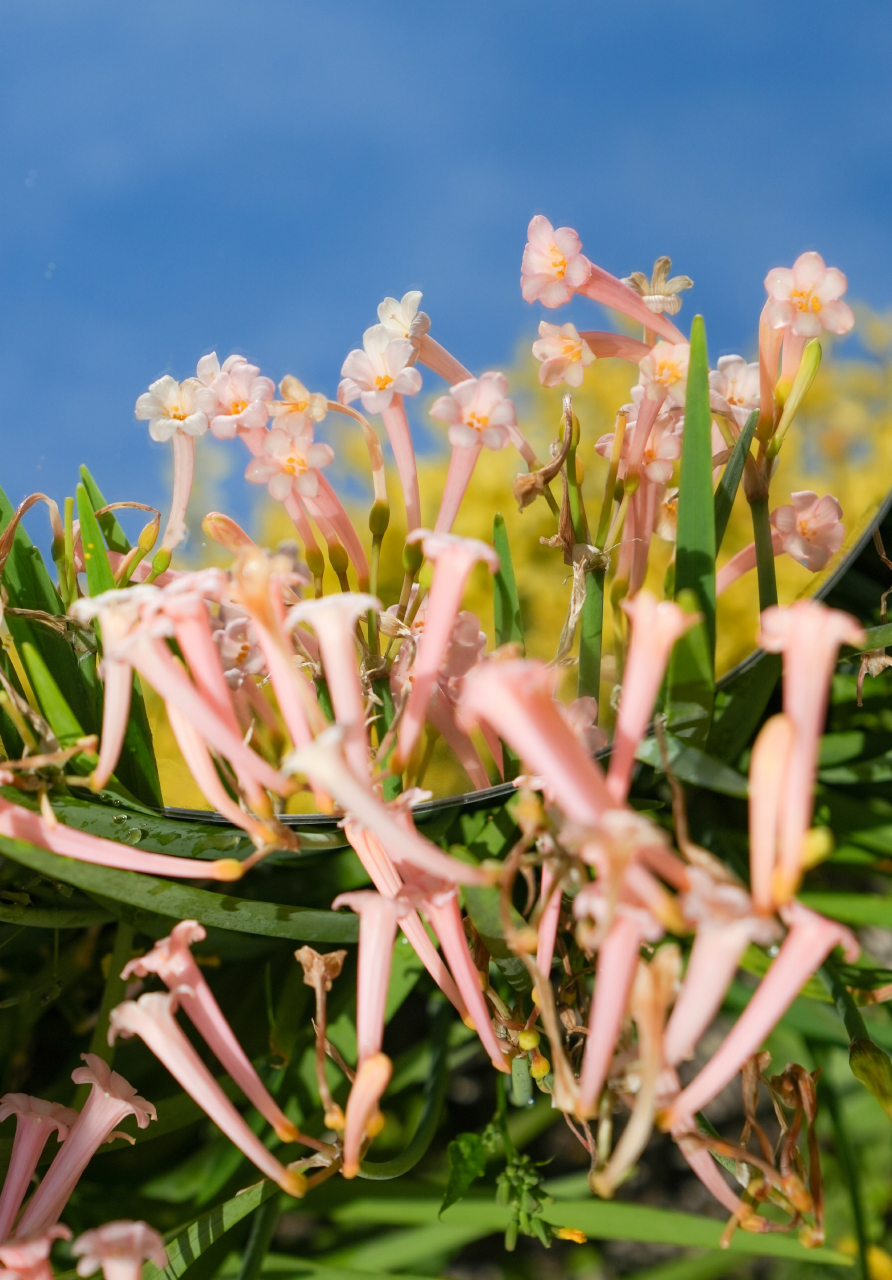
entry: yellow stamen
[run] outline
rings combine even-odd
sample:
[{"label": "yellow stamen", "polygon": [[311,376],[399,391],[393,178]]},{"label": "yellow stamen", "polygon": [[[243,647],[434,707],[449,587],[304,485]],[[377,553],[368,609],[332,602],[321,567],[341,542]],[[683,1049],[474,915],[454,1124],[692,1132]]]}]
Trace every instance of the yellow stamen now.
[{"label": "yellow stamen", "polygon": [[375,385],[378,390],[385,390],[394,382],[393,378],[388,375],[380,375],[375,378]]}]

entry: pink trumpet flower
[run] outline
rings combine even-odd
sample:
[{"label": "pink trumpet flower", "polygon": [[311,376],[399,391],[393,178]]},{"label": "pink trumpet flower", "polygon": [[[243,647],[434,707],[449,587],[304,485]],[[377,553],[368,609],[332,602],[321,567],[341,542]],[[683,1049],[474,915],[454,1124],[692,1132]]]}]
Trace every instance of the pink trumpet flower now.
[{"label": "pink trumpet flower", "polygon": [[393,453],[403,493],[408,531],[411,532],[421,524],[421,508],[416,459],[409,425],[402,395],[395,393],[389,406],[383,409],[381,414]]},{"label": "pink trumpet flower", "polygon": [[112,1221],[80,1235],[71,1246],[71,1253],[78,1258],[77,1275],[86,1278],[102,1268],[104,1280],[141,1280],[144,1261],[151,1261],[159,1271],[163,1271],[168,1261],[162,1237],[144,1221]]},{"label": "pink trumpet flower", "polygon": [[418,309],[423,295],[420,291],[407,291],[399,302],[393,297],[386,297],[379,305],[377,310],[380,324],[384,326],[391,338],[403,339],[411,342],[417,358],[418,347],[430,327],[430,317]]},{"label": "pink trumpet flower", "polygon": [[619,358],[638,364],[651,350],[650,345],[627,335],[601,331],[582,331],[578,334],[596,358]]},{"label": "pink trumpet flower", "polygon": [[383,323],[368,328],[363,335],[363,350],[355,349],[348,354],[341,369],[342,380],[339,385],[337,399],[344,404],[349,404],[360,398],[366,413],[380,413],[390,405],[394,395],[415,394],[420,390],[422,383],[421,376],[413,366],[416,355],[412,341],[404,338],[393,338]]},{"label": "pink trumpet flower", "polygon": [[356,1029],[359,1067],[369,1058],[380,1052],[383,1040],[386,1000],[393,949],[400,917],[408,913],[405,906],[370,890],[340,894],[332,904],[332,911],[346,906],[360,916]]},{"label": "pink trumpet flower", "polygon": [[827,268],[822,257],[817,252],[805,252],[797,258],[792,268],[773,268],[766,277],[764,283],[770,299],[766,308],[766,321],[774,328],[790,328],[793,334],[807,339],[819,336],[822,329],[835,334],[846,334],[854,326],[854,316],[848,305],[839,300],[847,289],[847,277],[836,268]]},{"label": "pink trumpet flower", "polygon": [[673,344],[660,340],[639,362],[642,383],[645,387],[647,399],[662,401],[666,395],[674,405],[683,406],[685,402],[690,346],[684,341]]},{"label": "pink trumpet flower", "polygon": [[[236,859],[229,858],[209,861],[144,852],[76,829],[59,822],[51,826],[40,814],[0,798],[0,834],[9,838],[23,840],[56,854],[96,865],[138,872],[160,877],[210,879],[228,881],[239,879],[243,873],[242,864]],[[9,782],[10,778],[0,767],[0,779]]]},{"label": "pink trumpet flower", "polygon": [[367,589],[369,577],[369,564],[364,548],[346,511],[326,478],[321,472],[317,472],[318,491],[314,497],[305,497],[304,502],[309,512],[321,527],[321,522],[325,521],[329,523],[346,550],[357,576],[360,591]]},{"label": "pink trumpet flower", "polygon": [[596,1113],[627,1007],[642,942],[656,941],[662,936],[663,928],[643,909],[619,904],[612,923],[599,948],[593,997],[580,1077],[577,1111],[580,1118],[587,1118]]},{"label": "pink trumpet flower", "polygon": [[406,539],[410,543],[421,542],[426,558],[434,562],[435,568],[426,610],[424,626],[415,661],[412,687],[399,727],[397,753],[402,762],[408,760],[424,722],[425,711],[436,683],[437,677],[448,651],[465,589],[472,570],[479,561],[486,564],[492,574],[500,567],[498,557],[493,548],[478,540],[457,537],[448,533],[417,529]]},{"label": "pink trumpet flower", "polygon": [[390,858],[397,863],[403,862],[428,874],[455,884],[489,884],[492,878],[489,872],[462,862],[445,854],[410,827],[404,826],[393,817],[391,812],[347,767],[342,750],[343,732],[339,726],[331,726],[318,736],[310,746],[293,752],[287,757],[284,766],[290,773],[302,773],[333,796],[345,813],[377,836]]},{"label": "pink trumpet flower", "polygon": [[229,356],[220,368],[215,353],[198,361],[198,376],[205,388],[197,394],[197,402],[209,417],[211,433],[220,439],[232,439],[236,434],[260,430],[267,424],[275,391],[274,383],[267,377],[259,376],[259,368],[237,355]]},{"label": "pink trumpet flower", "polygon": [[787,775],[796,729],[789,716],[781,714],[767,720],[758,734],[751,753],[749,777],[749,798],[750,876],[752,897],[756,910],[767,916],[775,910],[774,886],[773,882],[777,852],[781,810],[787,785]]},{"label": "pink trumpet flower", "polygon": [[516,752],[531,773],[544,778],[547,790],[571,821],[584,825],[595,825],[604,812],[614,804],[599,766],[588,756],[553,701],[554,672],[541,662],[520,659],[481,663],[466,675],[460,701],[460,718],[468,729],[479,720],[486,721]]},{"label": "pink trumpet flower", "polygon": [[465,771],[475,790],[482,790],[491,786],[490,781],[478,752],[471,739],[458,725],[453,703],[440,684],[435,684],[425,714],[432,727],[438,732],[450,748]]},{"label": "pink trumpet flower", "polygon": [[302,1175],[283,1166],[252,1131],[206,1067],[175,1020],[174,1013],[179,998],[178,993],[149,993],[134,1001],[126,1001],[111,1010],[109,1021],[109,1042],[113,1043],[118,1036],[139,1036],[180,1085],[198,1104],[223,1133],[268,1177],[274,1181],[289,1195],[299,1198],[305,1193],[306,1183]]},{"label": "pink trumpet flower", "polygon": [[56,1239],[70,1239],[71,1233],[69,1228],[63,1224],[57,1224],[43,1232],[34,1234],[27,1238],[17,1237],[9,1240],[0,1246],[0,1261],[3,1265],[4,1280],[54,1280],[54,1273],[48,1257]]},{"label": "pink trumpet flower", "polygon": [[778,365],[784,334],[784,329],[770,322],[771,305],[769,301],[764,307],[760,317],[759,327],[760,435],[770,432],[774,420],[775,406],[775,394],[778,378]]},{"label": "pink trumpet flower", "polygon": [[680,606],[668,601],[659,602],[648,592],[640,591],[632,601],[624,601],[622,606],[632,624],[632,634],[623,681],[613,749],[611,755],[606,786],[617,805],[623,802],[629,790],[636,751],[647,729],[656,699],[674,644],[698,619],[698,615],[687,614]]},{"label": "pink trumpet flower", "polygon": [[540,338],[532,345],[532,355],[542,362],[539,371],[539,382],[546,387],[554,387],[565,381],[569,387],[577,388],[582,385],[585,368],[591,365],[596,357],[588,343],[571,322],[560,326],[541,321],[539,327]]},{"label": "pink trumpet flower", "polygon": [[209,512],[202,521],[202,528],[206,535],[229,551],[232,555],[236,556],[243,550],[256,545],[246,532],[231,518],[220,512]]},{"label": "pink trumpet flower", "polygon": [[270,403],[270,415],[276,418],[277,424],[294,437],[299,436],[307,425],[323,421],[327,414],[328,404],[326,396],[321,393],[310,393],[304,385],[294,375],[286,375],[279,384],[279,390],[282,400]]},{"label": "pink trumpet flower", "polygon": [[[404,882],[375,835],[348,821],[344,826],[347,837],[377,890],[384,898],[398,898]],[[453,979],[415,910],[410,910],[399,920],[400,927],[430,975],[450,1001],[463,1019],[468,1017],[467,1009]]]},{"label": "pink trumpet flower", "polygon": [[315,497],[318,492],[318,470],[334,461],[334,452],[328,444],[313,442],[313,425],[308,421],[298,434],[293,434],[284,427],[275,427],[264,436],[262,443],[263,454],[255,456],[248,464],[245,474],[246,480],[258,484],[266,483],[271,497],[283,501],[293,493],[303,497]]},{"label": "pink trumpet flower", "polygon": [[692,866],[688,871],[690,890],[682,897],[682,909],[687,920],[696,925],[696,935],[684,979],[664,1035],[664,1056],[666,1064],[673,1067],[693,1056],[697,1043],[718,1012],[742,956],[750,942],[766,946],[778,939],[778,927],[773,917],[756,915],[752,903],[744,890],[730,883],[718,884],[706,873]]},{"label": "pink trumpet flower", "polygon": [[453,448],[435,531],[448,533],[451,529],[483,447],[498,450],[504,448],[515,436],[517,429],[514,403],[507,397],[508,384],[503,374],[491,371],[485,373],[478,379],[470,378],[451,387],[450,394],[437,399],[429,412],[434,419],[449,424],[448,438]]},{"label": "pink trumpet flower", "polygon": [[859,944],[849,930],[810,911],[795,901],[780,910],[789,931],[776,958],[746,1008],[711,1059],[694,1079],[672,1102],[662,1126],[674,1133],[692,1129],[694,1115],[705,1106],[733,1079],[747,1060],[756,1053],[766,1037],[789,1007],[804,984],[816,971],[835,947],[842,946],[847,962],[853,962],[859,954]]},{"label": "pink trumpet flower", "polygon": [[824,724],[830,680],[840,644],[863,645],[864,631],[854,617],[811,600],[799,600],[788,608],[771,607],[762,614],[758,642],[764,650],[783,653],[783,709],[793,723],[795,734],[788,767],[786,792],[783,798],[780,819],[780,849],[774,887],[777,902],[782,903],[796,892],[802,873],[803,841],[810,824],[813,806],[813,792],[819,740]]},{"label": "pink trumpet flower", "polygon": [[[756,544],[752,542],[744,547],[726,562],[716,573],[716,595],[720,596],[746,574],[750,572],[755,568],[757,563]],[[783,549],[781,535],[777,529],[772,529],[771,536],[773,553],[775,557],[781,554]]]},{"label": "pink trumpet flower", "polygon": [[752,411],[760,406],[760,374],[758,362],[748,363],[740,355],[719,357],[716,370],[709,373],[710,397],[717,397],[740,429],[744,426]]},{"label": "pink trumpet flower", "polygon": [[551,970],[556,942],[562,898],[561,886],[550,863],[546,862],[542,865],[540,896],[541,911],[538,927],[538,945],[536,957],[536,965],[540,972],[547,976]]},{"label": "pink trumpet flower", "polygon": [[202,385],[196,378],[188,378],[180,385],[169,375],[164,375],[136,400],[136,419],[149,420],[149,431],[153,440],[160,441],[174,440],[174,482],[171,509],[161,547],[172,551],[186,535],[185,515],[191,490],[194,467],[194,440],[207,432],[209,423],[201,401]]},{"label": "pink trumpet flower", "polygon": [[12,1115],[16,1115],[16,1127],[11,1156],[0,1199],[0,1242],[7,1240],[12,1231],[13,1224],[27,1192],[48,1138],[55,1130],[58,1142],[63,1142],[78,1117],[78,1112],[60,1104],[18,1093],[9,1093],[0,1098],[0,1123]]},{"label": "pink trumpet flower", "polygon": [[360,593],[342,593],[295,605],[289,612],[285,626],[291,628],[302,622],[313,627],[320,649],[323,667],[337,723],[344,729],[344,754],[356,779],[369,777],[369,750],[365,724],[365,704],[357,663],[356,625],[360,617],[382,606],[376,597]]},{"label": "pink trumpet flower", "polygon": [[129,1115],[134,1115],[139,1128],[144,1129],[157,1117],[154,1105],[137,1095],[134,1088],[97,1055],[83,1053],[82,1058],[87,1065],[72,1072],[73,1083],[91,1085],[90,1094],[49,1169],[26,1209],[18,1225],[18,1233],[23,1236],[40,1234],[55,1224],[63,1211],[75,1186],[98,1148],[115,1136],[116,1127]]},{"label": "pink trumpet flower", "polygon": [[184,1010],[220,1063],[246,1096],[273,1128],[283,1142],[302,1141],[299,1130],[283,1113],[268,1092],[230,1027],[190,950],[191,944],[205,940],[206,931],[195,919],[177,923],[169,937],[158,940],[151,951],[129,962],[121,973],[122,978],[141,977],[156,974],[177,997],[179,1006]]},{"label": "pink trumpet flower", "polygon": [[770,516],[771,523],[780,535],[783,551],[812,572],[823,569],[833,556],[842,546],[845,536],[845,529],[842,523],[842,509],[836,498],[829,494],[821,497],[810,490],[791,493],[791,505],[779,507]]},{"label": "pink trumpet flower", "polygon": [[721,1204],[750,1232],[764,1233],[770,1229],[770,1224],[737,1196],[725,1180],[716,1161],[707,1149],[688,1138],[681,1137],[676,1141],[679,1149],[690,1167],[709,1192]]},{"label": "pink trumpet flower", "polygon": [[346,1179],[354,1179],[360,1171],[360,1156],[363,1143],[367,1137],[375,1137],[384,1126],[384,1119],[378,1108],[378,1104],[390,1080],[392,1073],[392,1061],[383,1053],[379,1052],[366,1059],[359,1067],[350,1094],[344,1127],[342,1176]]}]

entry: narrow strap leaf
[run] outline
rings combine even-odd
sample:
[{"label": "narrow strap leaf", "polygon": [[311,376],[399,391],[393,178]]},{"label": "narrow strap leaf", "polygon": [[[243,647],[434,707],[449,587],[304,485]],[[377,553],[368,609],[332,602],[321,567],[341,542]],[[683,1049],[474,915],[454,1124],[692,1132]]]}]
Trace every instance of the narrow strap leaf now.
[{"label": "narrow strap leaf", "polygon": [[[109,550],[119,553],[124,554],[131,550],[131,545],[113,512],[106,512],[97,518]],[[99,510],[108,504],[87,467],[83,463],[80,467],[80,476],[94,511]]]},{"label": "narrow strap leaf", "polygon": [[493,604],[495,641],[497,646],[509,643],[518,643],[525,653],[524,630],[509,541],[504,517],[497,513],[494,518],[493,531],[493,546],[499,558],[499,568],[493,576]]},{"label": "narrow strap leaf", "polygon": [[162,1271],[149,1261],[144,1264],[142,1280],[178,1280],[199,1257],[228,1231],[272,1197],[281,1194],[277,1185],[271,1181],[264,1180],[210,1210],[191,1223],[179,1229],[164,1241],[169,1263]]},{"label": "narrow strap leaf", "polygon": [[40,654],[30,642],[24,642],[21,647],[21,653],[28,677],[42,713],[62,747],[69,747],[85,735],[83,729],[61,692],[58,685]]},{"label": "narrow strap leaf", "polygon": [[692,324],[690,357],[685,409],[685,427],[683,435],[678,504],[675,587],[676,599],[682,591],[693,591],[703,618],[709,646],[710,664],[714,666],[715,632],[715,566],[716,532],[712,483],[712,418],[709,401],[708,364],[705,329],[702,317],[696,316]]},{"label": "narrow strap leaf", "polygon": [[760,612],[778,603],[775,563],[775,555],[768,509],[768,497],[750,503],[756,553],[759,602]]},{"label": "narrow strap leaf", "polygon": [[78,484],[76,491],[77,506],[85,570],[91,598],[115,588],[115,582],[100,529],[86,487],[82,484]]},{"label": "narrow strap leaf", "polygon": [[725,467],[714,497],[715,535],[715,552],[717,557],[720,550],[755,431],[758,420],[758,410],[754,410],[741,431]]}]

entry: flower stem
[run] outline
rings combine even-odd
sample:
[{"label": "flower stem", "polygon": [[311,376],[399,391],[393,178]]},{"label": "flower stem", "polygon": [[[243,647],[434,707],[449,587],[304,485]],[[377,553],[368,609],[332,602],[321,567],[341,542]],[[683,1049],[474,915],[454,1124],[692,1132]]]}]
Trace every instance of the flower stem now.
[{"label": "flower stem", "polygon": [[777,605],[778,600],[771,524],[769,520],[768,501],[767,496],[751,502],[751,510],[756,550],[760,613],[770,606]]}]

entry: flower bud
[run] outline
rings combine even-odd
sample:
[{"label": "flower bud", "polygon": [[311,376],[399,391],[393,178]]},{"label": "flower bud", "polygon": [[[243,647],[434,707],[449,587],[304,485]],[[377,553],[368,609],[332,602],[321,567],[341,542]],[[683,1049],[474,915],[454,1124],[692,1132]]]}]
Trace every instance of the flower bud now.
[{"label": "flower bud", "polygon": [[539,1045],[541,1037],[538,1030],[532,1028],[521,1031],[518,1036],[518,1046],[525,1051],[536,1049]]},{"label": "flower bud", "polygon": [[856,1039],[851,1042],[849,1052],[849,1064],[853,1074],[876,1098],[887,1114],[892,1118],[892,1059],[882,1049],[869,1039]]}]

